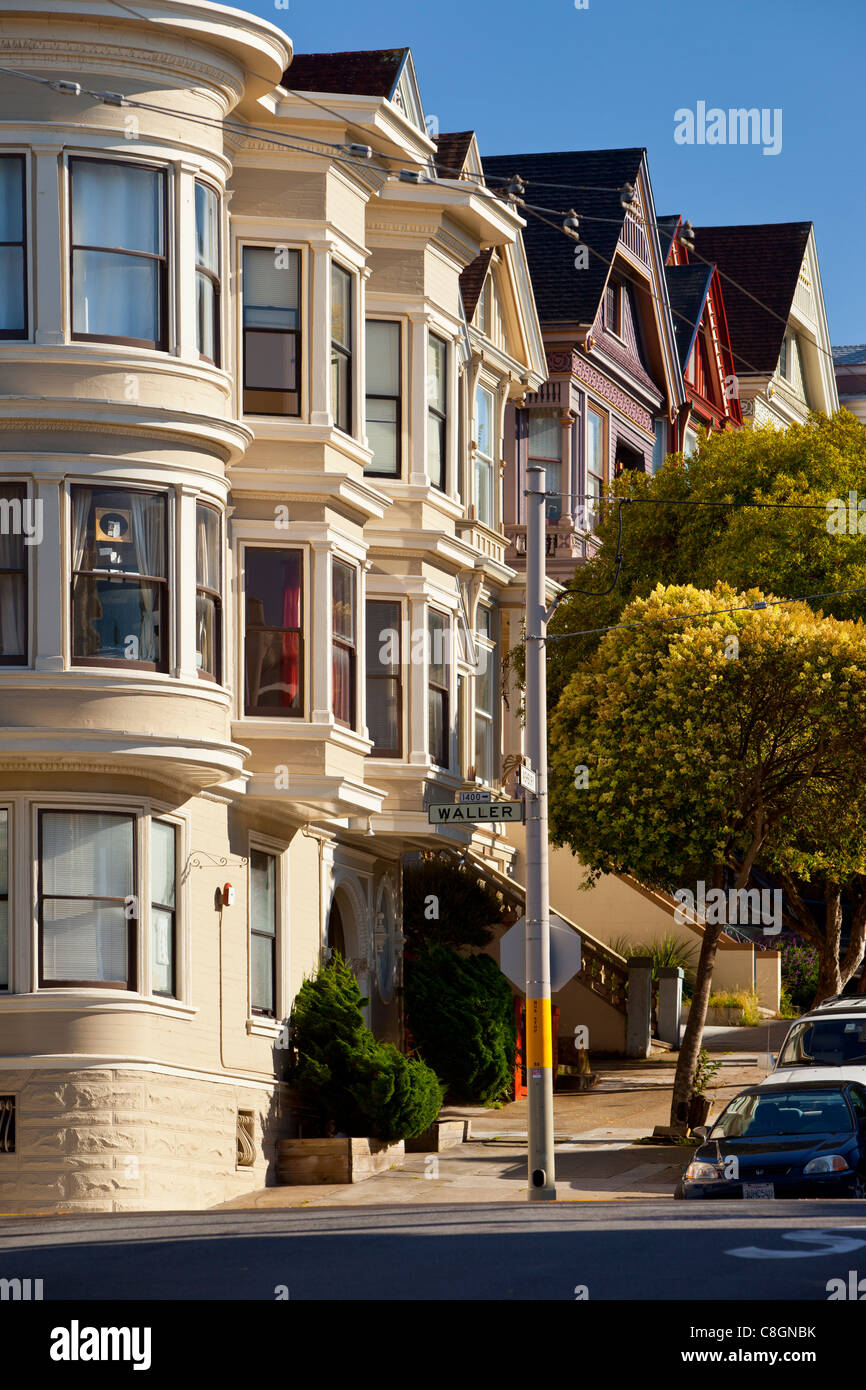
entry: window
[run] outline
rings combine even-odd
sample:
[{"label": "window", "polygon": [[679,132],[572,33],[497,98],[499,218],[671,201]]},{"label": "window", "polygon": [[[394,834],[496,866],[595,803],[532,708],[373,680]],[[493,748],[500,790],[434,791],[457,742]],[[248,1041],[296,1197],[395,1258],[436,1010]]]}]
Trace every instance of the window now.
[{"label": "window", "polygon": [[346,433],[352,433],[352,276],[343,268],[332,262],[331,271],[331,407],[335,425]]},{"label": "window", "polygon": [[151,826],[151,961],[153,993],[173,997],[176,993],[176,827],[168,822],[153,819]]},{"label": "window", "polygon": [[494,411],[494,393],[483,386],[477,386],[475,398],[476,446],[475,457],[475,488],[476,516],[479,521],[491,527],[495,525]]},{"label": "window", "polygon": [[300,252],[283,247],[245,247],[243,251],[243,312],[244,346],[243,409],[248,414],[295,416],[300,415]]},{"label": "window", "polygon": [[162,494],[81,487],[72,487],[72,654],[75,665],[124,665],[155,670],[167,670],[166,652],[168,593],[166,562],[167,499]]},{"label": "window", "polygon": [[24,534],[24,510],[27,506],[26,491],[24,484],[4,483],[0,485],[0,665],[22,665],[27,661],[27,553]]},{"label": "window", "polygon": [[220,366],[220,296],[221,292],[220,271],[219,197],[215,191],[206,185],[196,182],[195,187],[196,254],[196,305],[197,345],[201,357],[217,366]]},{"label": "window", "polygon": [[667,421],[664,416],[654,419],[654,442],[652,454],[652,473],[656,474],[662,466],[667,455],[667,440],[668,430]]},{"label": "window", "polygon": [[427,454],[428,476],[432,485],[442,490],[446,488],[447,426],[447,343],[435,335],[429,333],[427,356],[427,391],[428,409],[427,432]]},{"label": "window", "polygon": [[252,1014],[276,1017],[276,950],[277,928],[277,855],[252,848],[250,856],[250,993]]},{"label": "window", "polygon": [[302,602],[302,554],[300,550],[246,547],[244,552],[246,628],[245,633],[245,714],[258,716],[301,717],[303,713],[303,648],[301,626]]},{"label": "window", "polygon": [[450,762],[449,674],[449,652],[447,640],[450,635],[450,620],[437,610],[428,610],[429,665],[428,670],[428,752],[435,764],[448,769]]},{"label": "window", "polygon": [[489,272],[484,281],[479,299],[476,317],[476,325],[485,336],[490,336],[492,324],[492,278]]},{"label": "window", "polygon": [[612,281],[607,284],[605,291],[604,310],[604,320],[605,328],[616,335],[621,336],[622,287],[618,282]]},{"label": "window", "polygon": [[9,933],[8,910],[8,829],[9,813],[7,809],[0,809],[0,989],[8,989],[9,981]]},{"label": "window", "polygon": [[220,682],[221,678],[221,571],[220,518],[217,509],[202,503],[196,504],[196,664],[200,676]]},{"label": "window", "polygon": [[70,160],[72,317],[74,339],[114,342],[159,349],[167,347],[166,177],[164,171],[126,162],[75,158]]},{"label": "window", "polygon": [[355,570],[344,562],[334,559],[332,570],[332,658],[333,710],[336,721],[354,728],[356,703],[356,637]]},{"label": "window", "polygon": [[477,777],[488,783],[495,779],[494,754],[496,671],[495,647],[493,643],[493,616],[491,610],[479,607],[477,621],[476,647],[478,658],[475,679],[475,772]]},{"label": "window", "polygon": [[21,339],[28,337],[25,178],[25,161],[23,155],[0,156],[0,287],[0,339]]},{"label": "window", "polygon": [[401,626],[401,604],[397,601],[371,601],[366,604],[366,714],[369,733],[374,745],[371,755],[379,757],[400,757],[402,750]]},{"label": "window", "polygon": [[67,986],[88,985],[135,989],[137,918],[135,907],[135,817],[97,812],[42,812],[39,819],[39,986]]},{"label": "window", "polygon": [[[543,466],[545,470],[545,490],[562,494],[562,428],[558,416],[529,414],[529,435],[528,458],[529,466]],[[562,495],[548,498],[546,506],[547,520],[554,523],[562,520]]]},{"label": "window", "polygon": [[778,370],[781,377],[787,379],[788,375],[788,339],[787,334],[783,337],[781,345]]},{"label": "window", "polygon": [[600,501],[605,485],[605,422],[603,416],[591,408],[587,408],[586,459],[586,491],[588,495],[585,501],[587,520],[587,529],[594,530],[599,518]]},{"label": "window", "polygon": [[695,454],[698,444],[698,438],[697,431],[690,426],[685,429],[683,444],[683,451],[684,457],[689,458]]},{"label": "window", "polygon": [[377,475],[399,477],[401,473],[401,325],[397,322],[368,320],[366,326],[366,432],[374,457],[368,471]]}]

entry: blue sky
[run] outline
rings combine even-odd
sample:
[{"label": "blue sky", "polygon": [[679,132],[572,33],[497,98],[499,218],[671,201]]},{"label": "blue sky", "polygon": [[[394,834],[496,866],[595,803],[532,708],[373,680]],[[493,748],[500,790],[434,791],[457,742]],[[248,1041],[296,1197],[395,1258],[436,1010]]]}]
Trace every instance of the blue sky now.
[{"label": "blue sky", "polygon": [[[289,34],[297,52],[411,46],[426,113],[438,117],[440,130],[476,129],[483,153],[646,145],[658,214],[680,211],[695,224],[812,220],[815,226],[832,343],[866,343],[866,275],[863,264],[866,187],[863,171],[866,4],[855,0],[726,0],[724,6],[651,0],[588,0],[588,9],[575,10],[574,0],[538,0],[528,5],[509,0],[444,0],[418,5],[378,0],[371,6],[340,0],[290,0],[290,9],[278,9],[274,0],[249,0],[237,6],[270,19]],[[709,108],[781,108],[781,152],[765,156],[760,145],[674,143],[674,112],[681,107],[695,111],[700,100]]]}]

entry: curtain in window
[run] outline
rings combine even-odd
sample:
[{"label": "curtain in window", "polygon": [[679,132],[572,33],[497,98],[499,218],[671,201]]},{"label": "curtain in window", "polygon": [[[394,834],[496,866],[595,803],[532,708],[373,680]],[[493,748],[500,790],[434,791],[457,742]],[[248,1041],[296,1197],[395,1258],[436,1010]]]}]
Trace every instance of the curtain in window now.
[{"label": "curtain in window", "polygon": [[[8,657],[19,656],[24,657],[26,652],[25,609],[25,573],[0,574],[0,656]],[[23,536],[0,533],[0,570],[16,570],[23,571],[25,563]]]},{"label": "curtain in window", "polygon": [[164,254],[163,177],[161,171],[140,168],[111,161],[75,159],[72,163],[72,239],[75,249],[73,253],[73,327],[77,333],[155,341],[160,337],[159,269],[156,261],[122,253],[136,252],[160,255]]},{"label": "curtain in window", "polygon": [[[99,598],[97,580],[84,575],[73,578],[74,591],[73,620],[73,653],[77,656],[96,656],[100,648],[100,633],[97,625],[104,615]],[[72,566],[74,571],[90,567],[94,562],[90,524],[92,495],[89,489],[74,489],[71,495],[72,515]]]},{"label": "curtain in window", "polygon": [[[138,573],[162,577],[165,573],[163,509],[162,500],[143,494],[130,494],[130,500],[132,523]],[[143,583],[140,588],[141,618],[139,645],[139,660],[157,662],[160,658],[159,613],[162,586]]]},{"label": "curtain in window", "polygon": [[126,981],[129,976],[128,948],[129,926],[122,900],[133,895],[133,818],[119,815],[45,812],[42,816],[42,970],[45,980]]}]

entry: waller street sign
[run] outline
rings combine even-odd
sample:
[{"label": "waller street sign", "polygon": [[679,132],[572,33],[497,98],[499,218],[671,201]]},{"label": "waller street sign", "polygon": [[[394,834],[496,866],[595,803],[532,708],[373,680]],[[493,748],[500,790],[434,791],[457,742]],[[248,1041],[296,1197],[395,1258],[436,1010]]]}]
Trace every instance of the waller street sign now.
[{"label": "waller street sign", "polygon": [[428,820],[430,824],[436,825],[440,824],[499,821],[509,823],[518,823],[524,821],[524,801],[491,801],[472,804],[455,804],[447,803],[435,804],[428,807]]}]

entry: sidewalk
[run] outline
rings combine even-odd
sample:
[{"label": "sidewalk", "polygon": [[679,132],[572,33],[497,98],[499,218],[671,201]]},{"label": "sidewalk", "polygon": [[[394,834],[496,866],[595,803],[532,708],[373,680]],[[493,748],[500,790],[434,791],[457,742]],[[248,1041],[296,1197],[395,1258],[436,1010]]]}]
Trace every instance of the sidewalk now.
[{"label": "sidewalk", "polygon": [[[648,1059],[592,1063],[600,1082],[588,1093],[559,1093],[554,1096],[556,1181],[558,1201],[673,1199],[673,1189],[693,1150],[685,1146],[633,1143],[669,1121],[676,1053],[657,1053]],[[495,1110],[467,1107],[445,1108],[441,1117],[470,1119],[470,1142],[438,1154],[410,1154],[402,1167],[356,1184],[267,1187],[222,1204],[218,1210],[460,1202],[477,1203],[526,1200],[527,1102],[525,1098]],[[761,1081],[766,1074],[767,1028],[753,1029],[714,1029],[717,1038],[707,1039],[722,1067],[709,1091],[714,1116],[742,1087]],[[734,1045],[737,1051],[722,1050],[723,1041]],[[749,1052],[747,1034],[758,1044]]]}]

